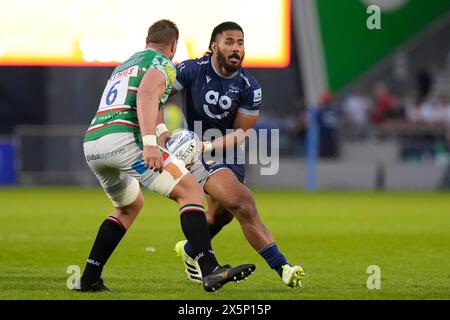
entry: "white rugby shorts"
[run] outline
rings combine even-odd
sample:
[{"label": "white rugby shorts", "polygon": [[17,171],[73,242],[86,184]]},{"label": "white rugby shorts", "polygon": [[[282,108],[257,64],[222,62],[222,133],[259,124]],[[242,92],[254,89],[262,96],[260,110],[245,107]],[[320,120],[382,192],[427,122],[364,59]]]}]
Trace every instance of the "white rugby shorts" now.
[{"label": "white rugby shorts", "polygon": [[123,132],[125,133],[115,133],[106,135],[96,140],[90,141],[84,143],[84,152],[87,163],[99,181],[103,189],[112,202],[115,207],[124,207],[132,203],[136,198],[140,191],[139,183],[149,190],[160,194],[167,197],[175,186],[188,171],[185,167],[183,162],[166,152],[162,154],[164,162],[164,169],[162,173],[151,171],[145,164],[143,158],[142,151],[136,143],[135,138],[133,133]]}]

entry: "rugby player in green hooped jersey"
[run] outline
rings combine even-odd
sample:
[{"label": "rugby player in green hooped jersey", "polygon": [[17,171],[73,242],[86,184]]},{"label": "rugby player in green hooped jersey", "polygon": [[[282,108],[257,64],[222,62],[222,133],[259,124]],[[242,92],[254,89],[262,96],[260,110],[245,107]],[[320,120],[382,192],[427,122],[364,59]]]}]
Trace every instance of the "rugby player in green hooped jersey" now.
[{"label": "rugby player in green hooped jersey", "polygon": [[114,212],[106,218],[99,229],[77,289],[83,292],[94,292],[110,290],[103,284],[101,273],[107,261],[143,207],[144,199],[140,189],[140,184],[149,190],[170,198],[179,204],[182,231],[193,247],[196,261],[200,266],[203,277],[203,286],[206,291],[215,291],[230,281],[237,281],[245,278],[251,274],[256,266],[252,264],[245,264],[235,267],[219,265],[212,249],[203,205],[204,201],[204,194],[201,187],[185,167],[183,163],[158,146],[157,137],[158,124],[163,124],[163,115],[162,106],[166,101],[174,83],[176,71],[171,61],[175,55],[179,33],[175,24],[168,20],[159,20],[149,27],[145,50],[136,53],[123,63],[115,68],[108,80],[99,104],[98,110],[85,135],[84,150],[86,161],[114,206]]}]

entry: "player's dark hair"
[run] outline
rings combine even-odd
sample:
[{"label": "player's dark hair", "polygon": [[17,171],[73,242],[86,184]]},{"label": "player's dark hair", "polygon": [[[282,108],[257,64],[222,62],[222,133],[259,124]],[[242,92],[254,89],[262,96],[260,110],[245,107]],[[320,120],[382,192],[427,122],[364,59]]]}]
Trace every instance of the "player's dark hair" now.
[{"label": "player's dark hair", "polygon": [[148,30],[148,34],[146,40],[147,45],[149,42],[158,44],[169,45],[175,40],[178,40],[179,36],[179,31],[175,23],[171,21],[166,19],[161,20],[157,21],[150,26]]},{"label": "player's dark hair", "polygon": [[212,43],[216,41],[216,38],[217,36],[225,31],[232,30],[237,30],[241,32],[244,34],[243,30],[240,25],[234,22],[228,21],[226,22],[224,22],[216,26],[213,30],[210,41],[209,46],[209,50],[211,50],[211,47]]}]

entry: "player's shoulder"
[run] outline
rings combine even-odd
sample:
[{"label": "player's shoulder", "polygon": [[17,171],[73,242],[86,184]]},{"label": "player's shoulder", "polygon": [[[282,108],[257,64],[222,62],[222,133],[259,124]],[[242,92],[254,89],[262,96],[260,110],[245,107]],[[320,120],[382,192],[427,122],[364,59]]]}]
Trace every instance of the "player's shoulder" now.
[{"label": "player's shoulder", "polygon": [[261,87],[259,83],[256,79],[247,69],[243,68],[240,69],[240,73],[239,75],[243,81],[245,85],[245,89],[253,90],[260,89]]},{"label": "player's shoulder", "polygon": [[137,56],[142,58],[142,62],[148,64],[152,65],[152,64],[168,66],[169,67],[174,68],[173,63],[169,58],[157,50],[151,49],[146,49],[146,50],[136,53],[136,57]]},{"label": "player's shoulder", "polygon": [[177,64],[177,68],[179,71],[183,71],[183,69],[193,70],[198,69],[199,69],[203,66],[206,66],[209,62],[210,61],[209,57],[205,56],[205,57],[184,60],[184,61]]}]

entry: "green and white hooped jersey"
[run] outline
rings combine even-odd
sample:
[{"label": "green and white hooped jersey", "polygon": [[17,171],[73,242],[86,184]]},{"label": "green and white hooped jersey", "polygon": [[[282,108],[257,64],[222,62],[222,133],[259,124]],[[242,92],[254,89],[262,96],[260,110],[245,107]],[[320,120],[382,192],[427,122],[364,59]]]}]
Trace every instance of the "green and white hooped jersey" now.
[{"label": "green and white hooped jersey", "polygon": [[159,70],[164,74],[166,81],[166,89],[160,100],[160,106],[166,102],[172,89],[173,84],[176,76],[176,71],[171,61],[164,55],[153,49],[146,49],[146,50],[136,53],[126,61],[115,68],[105,87],[99,106],[98,110],[87,131],[85,137],[85,142],[95,140],[107,134],[122,132],[130,132],[135,133],[135,136],[140,138],[140,132],[136,109],[136,103],[137,91],[141,81],[146,71],[150,69],[155,69]]}]

